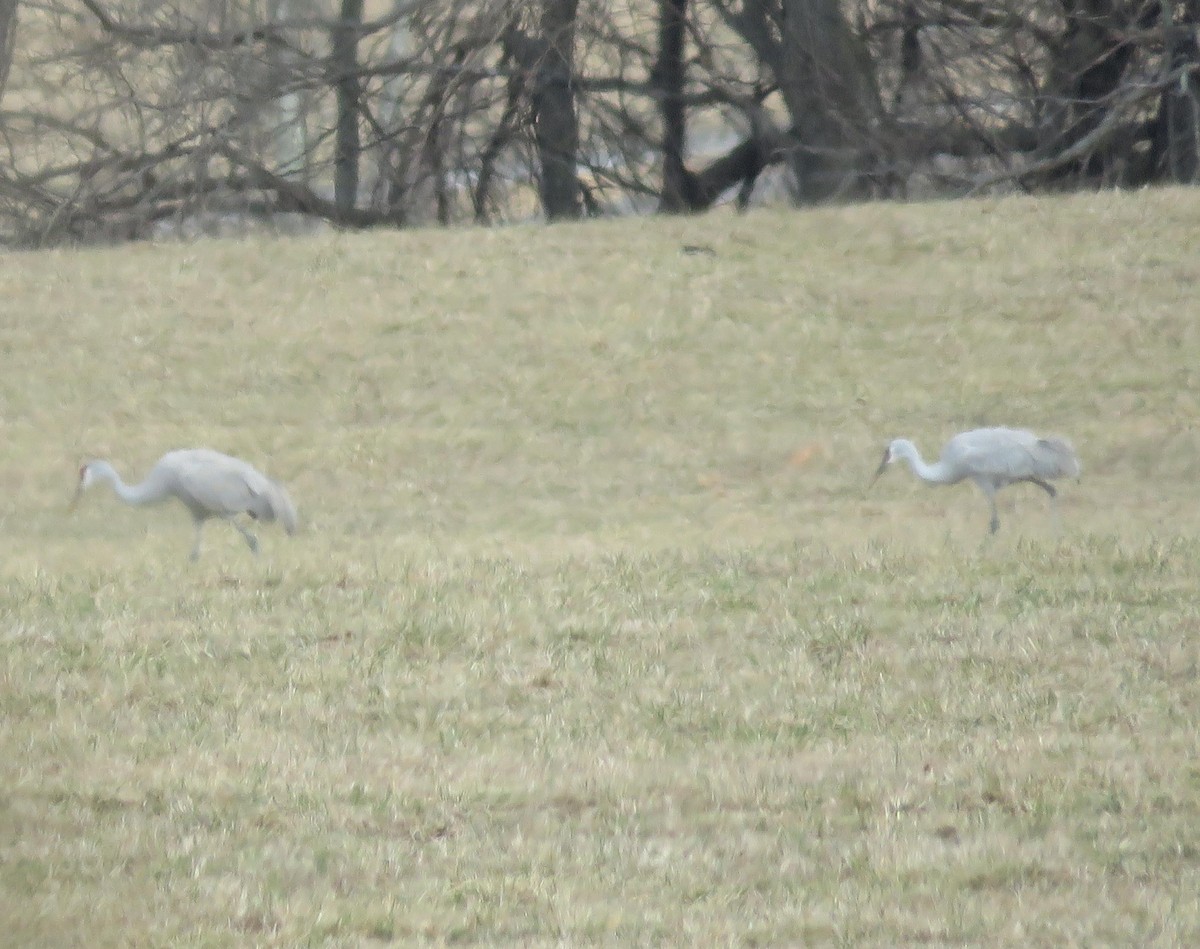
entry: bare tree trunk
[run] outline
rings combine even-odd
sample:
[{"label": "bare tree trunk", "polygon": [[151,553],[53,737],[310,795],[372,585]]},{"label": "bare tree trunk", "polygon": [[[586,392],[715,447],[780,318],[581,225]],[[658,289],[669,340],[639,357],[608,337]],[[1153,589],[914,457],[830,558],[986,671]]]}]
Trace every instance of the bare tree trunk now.
[{"label": "bare tree trunk", "polygon": [[335,77],[337,113],[335,156],[335,203],[340,211],[351,211],[356,204],[359,178],[360,139],[359,128],[361,87],[357,72],[357,31],[362,22],[364,0],[341,0],[339,22],[332,32],[331,64]]},{"label": "bare tree trunk", "polygon": [[[424,188],[432,191],[437,220],[442,225],[450,224],[450,201],[446,176],[447,126],[445,115],[450,80],[448,75],[434,76],[425,95],[422,112],[428,116],[427,129],[419,149],[417,164]],[[464,54],[461,50],[456,52],[453,63],[459,65]]]},{"label": "bare tree trunk", "polygon": [[581,194],[576,169],[579,135],[574,96],[573,72],[575,23],[578,0],[544,0],[541,19],[541,34],[546,47],[535,78],[533,101],[535,117],[535,136],[540,165],[539,189],[542,206],[548,219],[579,218],[582,209]]},{"label": "bare tree trunk", "polygon": [[871,170],[882,110],[869,56],[845,20],[839,0],[782,0],[782,59],[778,76],[781,92],[790,112],[797,141],[791,156],[801,200],[808,201],[860,197],[870,191],[864,173]]},{"label": "bare tree trunk", "polygon": [[[1047,157],[1070,149],[1104,124],[1111,111],[1116,92],[1122,85],[1136,49],[1135,44],[1127,36],[1135,25],[1132,7],[1123,7],[1114,0],[1062,0],[1066,28],[1057,41],[1052,69],[1040,94],[1044,104],[1039,131],[1038,156]],[[1109,180],[1113,173],[1109,139],[1071,163],[1058,166],[1045,179],[1047,183],[1059,180]],[[1148,5],[1143,15],[1152,16]]]},{"label": "bare tree trunk", "polygon": [[[750,117],[751,131],[745,139],[698,171],[691,171],[685,163],[687,104],[685,91],[687,77],[685,52],[688,29],[688,0],[659,0],[658,56],[651,73],[651,85],[658,100],[663,125],[662,144],[662,179],[658,211],[669,213],[704,211],[711,207],[723,193],[740,184],[738,207],[745,209],[757,177],[768,164],[778,160],[782,152],[779,132],[760,108],[761,99],[736,103]],[[710,51],[701,49],[701,58]]]},{"label": "bare tree trunk", "polygon": [[878,174],[884,147],[885,116],[875,74],[875,66],[861,36],[852,30],[843,13],[841,0],[712,0],[725,22],[744,39],[759,60],[774,76],[791,121],[788,157],[796,182],[797,200],[804,203],[866,196],[872,191],[872,177]]},{"label": "bare tree trunk", "polygon": [[663,127],[662,152],[662,188],[659,211],[677,212],[694,209],[693,183],[684,163],[686,140],[686,114],[683,97],[686,76],[684,56],[686,35],[687,0],[660,0],[659,21],[658,60],[653,70],[653,81],[659,95]]},{"label": "bare tree trunk", "polygon": [[[392,76],[383,81],[376,102],[380,137],[374,148],[374,174],[372,206],[379,209],[391,207],[403,201],[411,183],[404,180],[397,166],[401,152],[404,98],[407,85],[412,81],[405,76]],[[405,16],[392,27],[387,47],[389,60],[401,61],[412,55],[414,47],[410,16]],[[396,0],[392,8],[399,9],[404,0]]]},{"label": "bare tree trunk", "polygon": [[[480,154],[478,178],[472,197],[476,223],[489,224],[493,184],[496,174],[497,163],[502,152],[517,135],[519,113],[525,97],[525,84],[522,72],[516,68],[506,83],[505,105],[500,119]],[[501,65],[507,64],[512,57],[506,49]]]},{"label": "bare tree trunk", "polygon": [[1168,77],[1178,74],[1178,80],[1170,82],[1164,90],[1161,108],[1165,115],[1166,133],[1166,171],[1171,180],[1182,183],[1193,183],[1200,179],[1200,78],[1193,72],[1200,64],[1200,45],[1197,41],[1197,23],[1189,17],[1179,24],[1174,23],[1169,3],[1163,6],[1165,55]]},{"label": "bare tree trunk", "polygon": [[0,0],[0,98],[2,98],[12,60],[14,50],[16,33],[18,0]]}]

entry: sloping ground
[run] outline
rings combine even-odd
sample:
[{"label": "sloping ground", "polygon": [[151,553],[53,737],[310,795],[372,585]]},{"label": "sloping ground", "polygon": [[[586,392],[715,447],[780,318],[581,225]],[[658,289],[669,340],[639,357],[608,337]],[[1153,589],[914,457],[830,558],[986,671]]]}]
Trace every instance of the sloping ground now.
[{"label": "sloping ground", "polygon": [[[890,206],[546,227],[217,242],[9,256],[0,273],[6,316],[0,323],[0,638],[0,897],[4,927],[20,944],[449,942],[908,943],[1195,942],[1198,932],[1197,604],[1200,444],[1194,192]],[[102,455],[136,478],[167,448],[204,444],[246,457],[288,484],[304,521],[296,539],[262,529],[263,557],[253,561],[235,531],[211,524],[204,560],[189,567],[190,525],[181,509],[131,511],[98,489],[72,517],[65,510],[81,459]],[[987,508],[973,488],[928,489],[898,469],[865,491],[886,439],[907,434],[931,457],[956,430],[1010,423],[1071,437],[1085,465],[1082,481],[1062,484],[1057,527],[1038,489],[1018,485],[1001,494],[1002,533],[985,545]]]}]

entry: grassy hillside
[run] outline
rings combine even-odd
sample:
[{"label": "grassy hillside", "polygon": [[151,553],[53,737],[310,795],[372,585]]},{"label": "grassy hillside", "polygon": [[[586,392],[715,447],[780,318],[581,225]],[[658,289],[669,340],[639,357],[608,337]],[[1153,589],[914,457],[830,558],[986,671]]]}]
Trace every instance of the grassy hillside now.
[{"label": "grassy hillside", "polygon": [[[1062,199],[895,206],[482,231],[334,235],[303,241],[236,241],[10,256],[0,265],[0,638],[0,923],[15,945],[360,945],[412,941],[514,944],[1189,944],[1200,940],[1200,765],[1196,574],[1200,556],[1200,328],[1195,299],[1200,192],[1164,191]],[[257,561],[228,526],[209,525],[203,560],[188,564],[192,526],[180,507],[132,511],[98,488],[72,516],[65,511],[80,460],[103,455],[133,479],[167,449],[199,444],[243,455],[288,484],[304,522],[295,539],[265,528]],[[984,543],[988,509],[974,488],[929,489],[898,469],[865,491],[887,439],[906,434],[930,456],[956,430],[1010,423],[1070,436],[1084,461],[1083,480],[1062,484],[1057,527],[1040,490],[1022,485],[1001,493],[1001,534]]]}]

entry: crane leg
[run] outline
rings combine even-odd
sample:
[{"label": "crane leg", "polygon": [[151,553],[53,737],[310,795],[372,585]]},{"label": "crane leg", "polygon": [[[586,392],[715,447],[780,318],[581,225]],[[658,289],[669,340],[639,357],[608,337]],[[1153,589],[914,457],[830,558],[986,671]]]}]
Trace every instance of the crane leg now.
[{"label": "crane leg", "polygon": [[998,532],[999,528],[999,518],[994,493],[989,493],[987,496],[990,508],[989,534],[994,534]]},{"label": "crane leg", "polygon": [[1031,477],[1030,482],[1036,485],[1046,492],[1052,500],[1056,498],[1057,492],[1053,486],[1047,482],[1043,480]]},{"label": "crane leg", "polygon": [[1049,495],[1053,526],[1056,531],[1060,529],[1060,524],[1056,501],[1057,493],[1056,489],[1049,483],[1040,479],[1029,479],[1034,484],[1043,489]]},{"label": "crane leg", "polygon": [[242,535],[253,554],[257,555],[259,551],[259,543],[256,537],[246,529],[236,520],[230,519],[230,521],[233,525]]},{"label": "crane leg", "polygon": [[195,523],[195,537],[194,544],[189,557],[190,561],[195,562],[199,559],[201,549],[201,545],[203,521],[197,520]]}]

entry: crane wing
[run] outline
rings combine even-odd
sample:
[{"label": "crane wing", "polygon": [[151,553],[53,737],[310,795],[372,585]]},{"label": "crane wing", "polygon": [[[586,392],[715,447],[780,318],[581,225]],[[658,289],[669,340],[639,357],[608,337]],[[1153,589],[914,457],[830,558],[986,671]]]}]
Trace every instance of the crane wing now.
[{"label": "crane wing", "polygon": [[216,452],[205,450],[193,450],[169,455],[182,499],[195,511],[201,511],[211,516],[229,516],[244,512],[267,523],[279,519],[289,534],[294,532],[298,523],[295,508],[283,487],[242,460]]},{"label": "crane wing", "polygon": [[948,442],[942,459],[968,474],[992,477],[1013,481],[1035,478],[1044,480],[1079,475],[1079,464],[1071,445],[1061,438],[1041,438],[1029,431],[1005,428],[986,428],[963,433]]},{"label": "crane wing", "polygon": [[175,472],[181,494],[193,509],[199,509],[213,516],[228,516],[248,511],[254,506],[256,495],[253,486],[242,471],[218,458],[191,457],[186,465],[180,465]]}]

